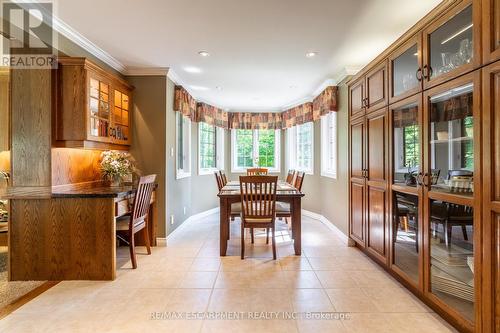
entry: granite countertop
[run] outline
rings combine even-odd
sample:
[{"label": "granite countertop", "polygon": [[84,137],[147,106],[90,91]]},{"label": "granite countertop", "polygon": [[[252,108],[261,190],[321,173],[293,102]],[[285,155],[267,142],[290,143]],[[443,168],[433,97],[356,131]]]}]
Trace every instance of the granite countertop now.
[{"label": "granite countertop", "polygon": [[0,199],[38,199],[61,198],[121,198],[133,193],[136,191],[136,186],[128,185],[113,187],[101,183],[83,183],[81,184],[63,185],[59,186],[45,187],[13,187],[0,189]]}]

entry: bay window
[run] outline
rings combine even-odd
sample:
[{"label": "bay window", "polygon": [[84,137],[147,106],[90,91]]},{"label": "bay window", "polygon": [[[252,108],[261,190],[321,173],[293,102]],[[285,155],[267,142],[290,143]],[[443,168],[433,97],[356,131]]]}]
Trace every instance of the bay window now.
[{"label": "bay window", "polygon": [[280,172],[280,131],[271,129],[269,130],[256,130],[236,129],[231,131],[232,153],[232,161],[231,166],[232,172],[245,172],[246,168],[259,167],[268,168],[270,172]]}]

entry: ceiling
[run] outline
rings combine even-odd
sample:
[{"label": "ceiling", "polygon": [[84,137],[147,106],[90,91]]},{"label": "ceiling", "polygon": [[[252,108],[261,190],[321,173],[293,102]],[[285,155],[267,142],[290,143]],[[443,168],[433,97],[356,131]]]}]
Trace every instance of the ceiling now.
[{"label": "ceiling", "polygon": [[[325,82],[332,83],[341,76],[360,68],[369,62],[440,2],[439,0],[270,0],[105,0],[63,0],[56,3],[56,15],[64,22],[128,68],[169,67],[173,79],[187,88],[196,99],[232,111],[277,111],[310,99]],[[200,57],[198,51],[209,51],[210,57]],[[311,50],[318,53],[310,59],[304,55]]]}]

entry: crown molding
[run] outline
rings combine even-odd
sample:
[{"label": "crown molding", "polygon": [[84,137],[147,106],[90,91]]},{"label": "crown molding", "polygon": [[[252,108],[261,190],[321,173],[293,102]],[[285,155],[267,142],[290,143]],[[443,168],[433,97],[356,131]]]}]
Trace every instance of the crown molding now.
[{"label": "crown molding", "polygon": [[339,72],[335,75],[335,80],[337,84],[343,81],[346,77],[350,76],[355,75],[364,67],[362,66],[346,66]]},{"label": "crown molding", "polygon": [[325,89],[329,86],[333,86],[340,82],[332,78],[331,78],[326,80],[315,90],[314,90],[311,96],[314,98],[317,96]]},{"label": "crown molding", "polygon": [[126,67],[125,71],[123,74],[126,76],[168,76],[169,68],[167,67]]}]

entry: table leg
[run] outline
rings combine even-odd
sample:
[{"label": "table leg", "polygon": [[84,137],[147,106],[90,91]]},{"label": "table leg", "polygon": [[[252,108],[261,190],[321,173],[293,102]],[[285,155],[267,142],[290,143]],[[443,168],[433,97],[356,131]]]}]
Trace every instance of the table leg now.
[{"label": "table leg", "polygon": [[227,199],[223,198],[220,198],[220,256],[226,256],[227,247],[229,232],[229,222],[228,209],[227,207],[228,203]]},{"label": "table leg", "polygon": [[295,255],[301,255],[301,199],[300,197],[298,198],[294,198],[292,202],[292,232],[294,241],[294,245]]}]

